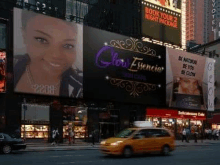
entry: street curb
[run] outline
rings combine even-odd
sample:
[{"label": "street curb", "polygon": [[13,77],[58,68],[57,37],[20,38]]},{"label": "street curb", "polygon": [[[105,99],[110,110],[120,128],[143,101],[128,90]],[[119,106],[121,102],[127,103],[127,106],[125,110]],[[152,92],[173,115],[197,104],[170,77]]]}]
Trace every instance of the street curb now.
[{"label": "street curb", "polygon": [[29,149],[25,150],[21,150],[19,151],[26,152],[37,152],[52,151],[72,151],[77,150],[75,151],[80,150],[97,150],[100,148],[89,148],[79,149],[75,149],[71,148],[71,149],[66,148],[64,149],[48,149],[34,150],[27,150]]},{"label": "street curb", "polygon": [[[53,151],[70,151],[85,150],[99,150],[99,147],[94,147],[96,148],[71,148],[55,149],[51,148],[49,149],[45,149],[33,150],[35,149],[31,150],[33,149],[20,150],[23,152],[38,152]],[[211,144],[195,145],[180,145],[176,146],[176,148],[183,147],[195,147],[208,146],[212,146],[212,145],[217,143],[213,143]]]}]

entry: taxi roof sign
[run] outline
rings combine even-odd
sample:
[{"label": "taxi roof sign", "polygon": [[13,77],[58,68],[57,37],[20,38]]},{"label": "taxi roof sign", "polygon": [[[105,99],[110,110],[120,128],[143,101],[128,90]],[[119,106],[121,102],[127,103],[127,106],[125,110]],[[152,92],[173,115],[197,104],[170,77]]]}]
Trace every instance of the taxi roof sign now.
[{"label": "taxi roof sign", "polygon": [[137,127],[153,127],[153,126],[152,122],[146,121],[134,121],[134,126]]}]

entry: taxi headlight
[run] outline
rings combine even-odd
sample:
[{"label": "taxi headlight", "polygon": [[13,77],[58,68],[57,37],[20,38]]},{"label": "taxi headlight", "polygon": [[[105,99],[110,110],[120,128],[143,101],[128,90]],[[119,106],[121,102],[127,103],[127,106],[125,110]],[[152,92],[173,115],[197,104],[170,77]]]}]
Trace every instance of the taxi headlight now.
[{"label": "taxi headlight", "polygon": [[116,146],[123,142],[124,141],[118,141],[110,144],[113,146]]},{"label": "taxi headlight", "polygon": [[106,142],[107,141],[101,141],[101,143],[103,146]]}]

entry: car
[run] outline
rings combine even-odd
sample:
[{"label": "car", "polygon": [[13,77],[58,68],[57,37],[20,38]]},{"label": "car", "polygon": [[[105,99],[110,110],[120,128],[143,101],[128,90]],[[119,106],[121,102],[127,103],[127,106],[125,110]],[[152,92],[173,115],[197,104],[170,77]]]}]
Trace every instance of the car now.
[{"label": "car", "polygon": [[143,127],[139,128],[128,128],[124,130],[114,137],[103,140],[100,145],[100,152],[106,155],[122,155],[127,158],[132,156],[134,154],[139,154],[155,152],[159,152],[164,155],[169,155],[171,151],[175,150],[175,138],[173,134],[168,130],[164,128],[147,127]]},{"label": "car", "polygon": [[4,133],[0,133],[0,151],[5,154],[9,154],[10,153],[14,150],[16,150],[25,149],[26,147],[26,145],[21,138],[17,138],[11,135]]}]

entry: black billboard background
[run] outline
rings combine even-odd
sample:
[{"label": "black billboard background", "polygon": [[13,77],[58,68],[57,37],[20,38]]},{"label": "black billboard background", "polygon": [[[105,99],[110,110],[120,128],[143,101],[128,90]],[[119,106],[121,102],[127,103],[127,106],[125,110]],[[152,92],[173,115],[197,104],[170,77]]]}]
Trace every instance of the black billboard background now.
[{"label": "black billboard background", "polygon": [[[165,47],[160,46],[142,42],[146,47],[147,45],[147,50],[154,52],[155,56],[151,56],[138,52],[127,50],[128,48],[132,49],[136,46],[141,46],[141,42],[137,45],[138,40],[132,38],[101,30],[86,26],[84,26],[83,34],[83,43],[84,83],[84,98],[88,98],[105,99],[115,101],[138,103],[142,104],[157,105],[165,105],[166,92],[165,89],[166,75],[165,70],[165,56],[166,52]],[[112,66],[112,65],[105,68],[101,68],[96,65],[96,57],[98,52],[103,49],[109,49],[100,55],[100,59],[106,62],[110,62],[112,60],[110,51],[118,52],[118,57],[120,60],[123,59],[124,64],[130,60],[131,65],[133,57],[143,58],[142,62],[146,64],[153,65],[164,68],[161,73],[146,71],[141,70],[133,74],[127,68]],[[142,88],[144,83],[155,84],[153,88],[147,88],[150,89],[156,89],[154,90],[139,92],[134,86],[141,83]],[[120,49],[115,47],[109,46],[112,40],[116,40],[115,44],[121,47]],[[110,80],[114,80],[117,79],[117,85],[112,85]],[[123,45],[123,41],[127,41],[128,42]],[[137,79],[133,78],[134,74]],[[127,49],[122,49],[126,47],[127,45]]]},{"label": "black billboard background", "polygon": [[[182,14],[181,13],[174,12],[171,10],[163,8],[156,5],[153,5],[158,7],[155,8],[161,8],[165,10],[167,10],[167,12],[166,12],[162,10],[162,11],[158,9],[153,8],[144,4],[142,4],[142,36],[152,38],[161,41],[181,46],[181,16],[178,16]],[[161,23],[145,19],[145,7],[151,8],[151,9],[168,14],[168,15],[172,15],[178,18],[177,20],[177,24],[178,28],[167,26]],[[172,11],[173,14],[171,14]],[[179,2],[178,5],[179,7]],[[150,4],[149,2],[148,4]],[[175,16],[174,14],[175,13]]]}]

